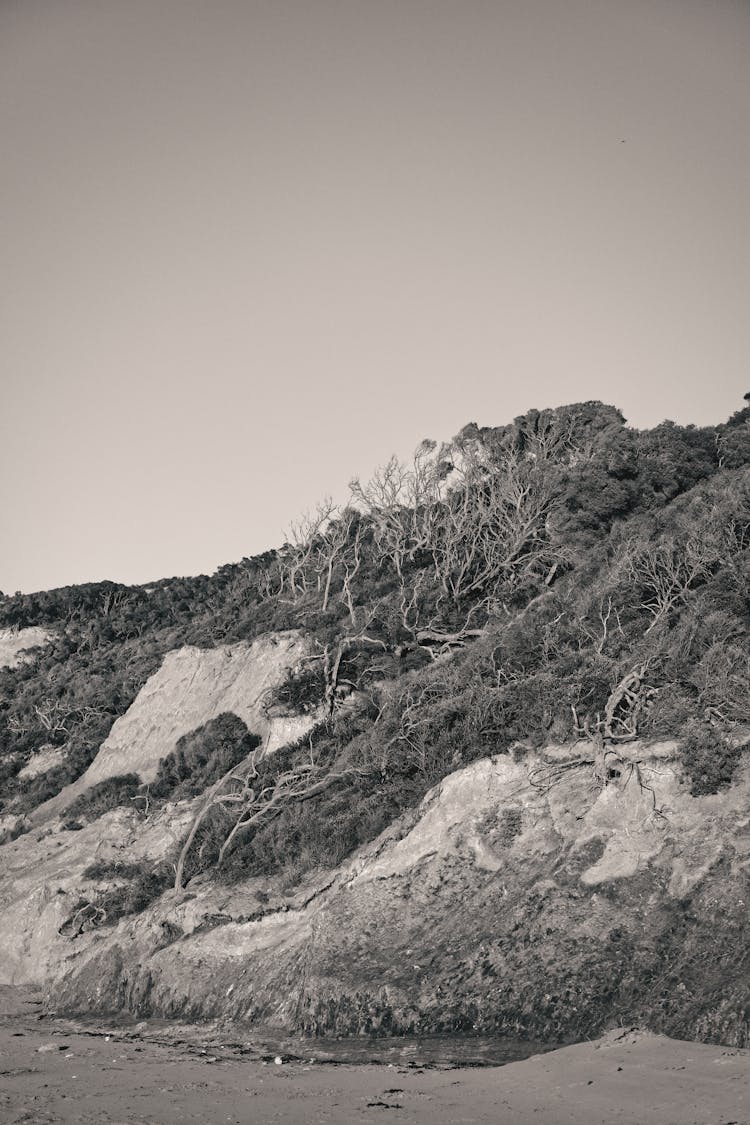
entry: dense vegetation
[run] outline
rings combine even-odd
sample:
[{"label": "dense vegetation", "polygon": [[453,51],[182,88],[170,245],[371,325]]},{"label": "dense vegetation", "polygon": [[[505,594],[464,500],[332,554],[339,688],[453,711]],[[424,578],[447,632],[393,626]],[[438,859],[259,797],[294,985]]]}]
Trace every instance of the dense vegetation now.
[{"label": "dense vegetation", "polygon": [[[247,821],[227,849],[227,806],[212,808],[186,861],[186,877],[218,861],[225,878],[284,869],[293,878],[312,866],[332,865],[418,800],[441,777],[478,756],[585,736],[608,746],[633,738],[679,738],[695,794],[710,793],[731,782],[750,684],[750,405],[716,428],[663,424],[648,432],[629,429],[616,408],[593,402],[527,414],[500,428],[467,427],[446,447],[424,442],[408,466],[392,460],[368,482],[352,481],[351,504],[340,510],[327,503],[296,525],[282,549],[204,575],[131,588],[107,582],[0,599],[0,626],[45,625],[55,636],[31,663],[0,671],[0,772],[6,812],[26,812],[82,773],[108,732],[169,649],[188,643],[205,647],[254,637],[270,629],[303,628],[314,640],[317,657],[283,684],[278,701],[298,710],[318,709],[321,720],[311,740],[254,764],[252,796],[242,807]],[[226,718],[219,730],[199,731],[165,763],[150,800],[193,796],[247,758],[255,744]],[[46,743],[66,747],[65,765],[24,781],[17,774],[32,753]],[[77,815],[96,815],[97,801],[129,803],[136,794],[128,777],[115,793],[92,794]]]}]

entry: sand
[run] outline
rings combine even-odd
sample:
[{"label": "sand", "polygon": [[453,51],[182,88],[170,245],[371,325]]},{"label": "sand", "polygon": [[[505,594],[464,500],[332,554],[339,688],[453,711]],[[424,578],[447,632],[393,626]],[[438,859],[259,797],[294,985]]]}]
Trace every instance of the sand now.
[{"label": "sand", "polygon": [[748,1125],[750,1121],[750,1051],[676,1041],[633,1029],[612,1031],[596,1042],[575,1045],[500,1067],[424,1067],[417,1065],[335,1065],[305,1061],[262,1062],[224,1046],[208,1050],[199,1028],[193,1039],[155,1041],[148,1029],[89,1027],[39,1015],[42,1000],[31,992],[5,989],[0,994],[4,1014],[0,1022],[0,1120],[6,1123],[90,1123],[168,1125],[193,1122],[272,1123],[283,1125],[398,1123],[545,1125]]}]

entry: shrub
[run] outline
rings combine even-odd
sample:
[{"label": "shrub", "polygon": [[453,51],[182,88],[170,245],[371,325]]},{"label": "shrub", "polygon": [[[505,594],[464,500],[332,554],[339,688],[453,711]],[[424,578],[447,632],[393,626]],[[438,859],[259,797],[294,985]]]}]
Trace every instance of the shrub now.
[{"label": "shrub", "polygon": [[312,664],[305,664],[300,667],[289,670],[284,680],[275,691],[275,700],[291,712],[299,714],[308,713],[320,706],[325,696],[326,685],[322,659]]},{"label": "shrub", "polygon": [[138,795],[142,785],[138,774],[130,773],[109,778],[93,786],[71,803],[66,812],[71,822],[83,818],[90,821],[117,807],[125,805],[130,806],[132,798]]},{"label": "shrub", "polygon": [[150,796],[159,799],[177,799],[198,795],[234,766],[243,761],[260,743],[260,739],[249,732],[244,722],[234,714],[226,712],[220,715],[180,739],[173,751],[162,760],[155,782],[149,788]]},{"label": "shrub", "polygon": [[661,738],[674,738],[677,732],[683,729],[691,714],[695,709],[695,693],[690,693],[678,684],[667,684],[657,692],[643,723],[643,733],[650,737]]},{"label": "shrub", "polygon": [[680,743],[682,757],[686,771],[691,780],[691,791],[694,796],[714,794],[730,785],[741,756],[741,749],[728,744],[711,725],[701,720],[691,718],[683,727],[680,733]]},{"label": "shrub", "polygon": [[104,912],[101,924],[114,924],[120,917],[141,912],[164,892],[174,881],[174,868],[167,862],[154,863],[146,861],[135,863],[104,863],[100,861],[89,866],[83,873],[85,879],[110,880],[110,885],[96,895],[93,904],[97,909]]}]

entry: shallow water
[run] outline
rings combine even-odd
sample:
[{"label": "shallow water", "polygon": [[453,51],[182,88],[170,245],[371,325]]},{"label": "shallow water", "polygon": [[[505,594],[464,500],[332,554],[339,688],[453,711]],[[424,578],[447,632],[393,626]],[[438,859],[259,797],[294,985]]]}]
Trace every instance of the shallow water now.
[{"label": "shallow water", "polygon": [[261,1027],[252,1028],[228,1021],[195,1024],[159,1018],[140,1020],[127,1012],[105,1016],[71,1016],[45,1011],[41,994],[34,989],[0,988],[0,1026],[9,1025],[23,1015],[58,1033],[73,1031],[96,1038],[107,1037],[179,1046],[190,1054],[220,1058],[240,1057],[272,1063],[279,1057],[285,1062],[300,1061],[334,1064],[354,1063],[419,1068],[434,1068],[499,1066],[559,1048],[561,1044],[454,1033],[428,1036],[331,1038],[288,1036],[273,1028]]},{"label": "shallow water", "polygon": [[214,1053],[219,1057],[240,1056],[269,1063],[279,1058],[284,1062],[301,1061],[334,1064],[369,1064],[416,1067],[499,1066],[558,1048],[561,1044],[456,1034],[426,1036],[337,1038],[285,1036],[274,1030],[253,1028],[227,1022],[219,1024],[188,1024],[162,1019],[136,1021],[126,1016],[107,1019],[82,1018],[60,1021],[92,1035],[111,1035],[176,1045],[200,1054]]},{"label": "shallow water", "polygon": [[289,1039],[279,1043],[281,1055],[287,1052],[298,1057],[338,1063],[369,1063],[416,1066],[496,1066],[519,1060],[554,1049],[560,1045],[496,1038],[450,1034],[436,1036],[379,1038],[317,1039]]}]

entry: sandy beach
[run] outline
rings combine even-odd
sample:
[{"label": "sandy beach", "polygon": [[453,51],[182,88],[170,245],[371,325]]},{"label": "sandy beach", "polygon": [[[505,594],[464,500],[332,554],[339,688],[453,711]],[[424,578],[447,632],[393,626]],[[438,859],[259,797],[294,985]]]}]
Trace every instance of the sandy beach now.
[{"label": "sandy beach", "polygon": [[401,1122],[476,1125],[487,1123],[574,1125],[746,1125],[750,1120],[750,1051],[676,1041],[633,1029],[613,1030],[596,1042],[579,1044],[498,1067],[333,1064],[304,1060],[245,1058],[229,1045],[207,1047],[200,1028],[193,1038],[154,1036],[146,1025],[133,1028],[82,1027],[69,1021],[40,1016],[40,999],[31,993],[2,990],[3,1016],[0,1028],[0,1118],[9,1124],[71,1122],[143,1125],[176,1125],[189,1122],[274,1123],[281,1125]]}]

